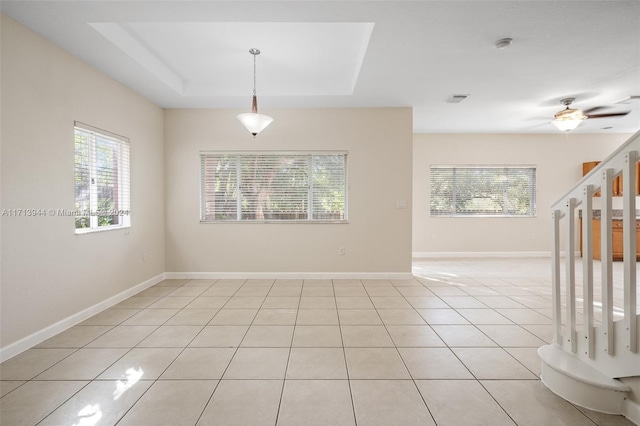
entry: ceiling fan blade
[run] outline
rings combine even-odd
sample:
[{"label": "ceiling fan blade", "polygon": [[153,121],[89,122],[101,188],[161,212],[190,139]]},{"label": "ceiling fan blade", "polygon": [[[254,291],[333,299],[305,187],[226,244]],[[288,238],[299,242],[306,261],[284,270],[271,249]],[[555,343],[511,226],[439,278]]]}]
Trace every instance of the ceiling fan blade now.
[{"label": "ceiling fan blade", "polygon": [[586,115],[590,114],[597,111],[608,108],[604,106],[598,106],[589,109],[583,110],[583,113]]},{"label": "ceiling fan blade", "polygon": [[627,115],[631,112],[630,111],[619,113],[599,114],[585,114],[586,117],[590,119],[595,118],[603,118],[621,116],[625,116]]}]

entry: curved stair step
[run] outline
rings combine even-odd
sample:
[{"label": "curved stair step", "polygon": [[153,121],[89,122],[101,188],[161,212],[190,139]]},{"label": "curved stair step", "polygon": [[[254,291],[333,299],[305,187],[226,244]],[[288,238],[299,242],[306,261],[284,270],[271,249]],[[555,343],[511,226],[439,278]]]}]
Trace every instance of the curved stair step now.
[{"label": "curved stair step", "polygon": [[538,353],[542,360],[542,370],[541,379],[544,385],[559,396],[575,404],[592,410],[610,414],[618,414],[622,413],[624,401],[630,388],[621,382],[605,375],[564,350],[559,345],[547,345],[539,348]]}]

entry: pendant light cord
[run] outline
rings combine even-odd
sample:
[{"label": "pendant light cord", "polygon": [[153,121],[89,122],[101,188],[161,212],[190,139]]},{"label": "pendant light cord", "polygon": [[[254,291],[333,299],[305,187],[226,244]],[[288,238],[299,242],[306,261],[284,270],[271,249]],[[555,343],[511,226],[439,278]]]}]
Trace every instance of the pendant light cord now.
[{"label": "pendant light cord", "polygon": [[256,56],[258,55],[254,54],[253,55],[254,68],[253,88],[253,95],[255,98],[256,94]]}]

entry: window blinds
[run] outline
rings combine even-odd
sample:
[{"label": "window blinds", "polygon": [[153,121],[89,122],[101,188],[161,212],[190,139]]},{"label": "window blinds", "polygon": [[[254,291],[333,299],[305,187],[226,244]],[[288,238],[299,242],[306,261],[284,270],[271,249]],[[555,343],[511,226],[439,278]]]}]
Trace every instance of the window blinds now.
[{"label": "window blinds", "polygon": [[74,127],[75,141],[75,190],[76,230],[94,230],[102,227],[129,226],[130,194],[129,144],[127,139],[92,127],[81,123],[76,122]]},{"label": "window blinds", "polygon": [[536,210],[536,168],[532,166],[432,166],[430,170],[430,214],[436,216],[535,216]]},{"label": "window blinds", "polygon": [[206,222],[229,221],[340,221],[346,220],[346,153],[297,153],[249,152],[237,153],[207,152],[201,154],[201,220]]}]

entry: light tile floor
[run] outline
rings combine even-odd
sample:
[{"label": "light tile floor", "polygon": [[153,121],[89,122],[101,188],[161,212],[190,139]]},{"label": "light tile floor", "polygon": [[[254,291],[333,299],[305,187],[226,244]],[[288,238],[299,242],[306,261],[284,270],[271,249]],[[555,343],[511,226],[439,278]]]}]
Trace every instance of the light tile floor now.
[{"label": "light tile floor", "polygon": [[632,425],[625,418],[590,412],[575,406],[549,392],[539,381],[540,363],[535,350],[551,339],[549,259],[458,259],[414,262],[414,280],[166,280],[15,357],[0,365],[0,424],[7,425],[296,425],[515,425]]}]

